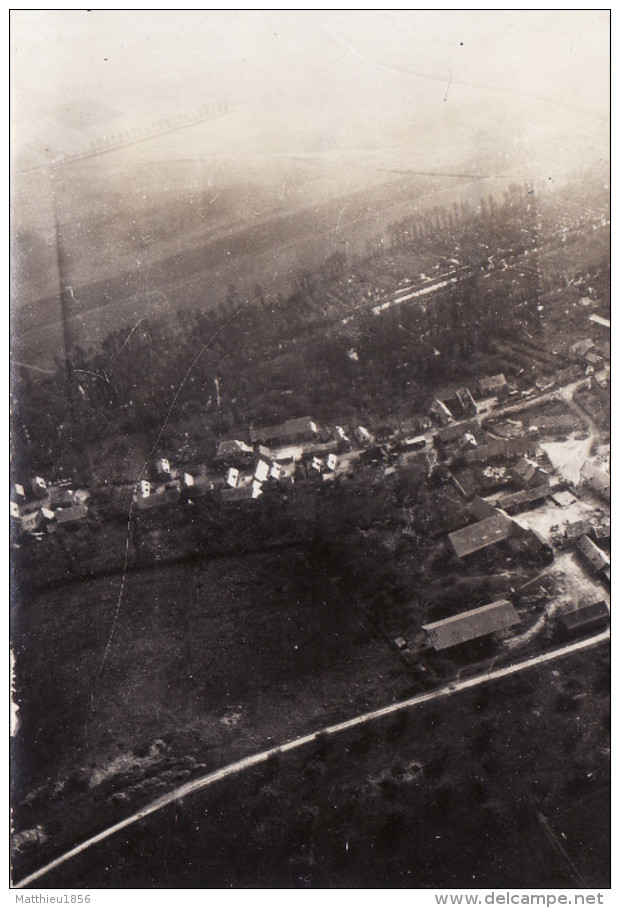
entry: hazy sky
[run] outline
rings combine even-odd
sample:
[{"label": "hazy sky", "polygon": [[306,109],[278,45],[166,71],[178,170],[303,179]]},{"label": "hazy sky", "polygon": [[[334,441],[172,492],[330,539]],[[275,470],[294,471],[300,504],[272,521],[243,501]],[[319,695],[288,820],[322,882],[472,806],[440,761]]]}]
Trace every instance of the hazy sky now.
[{"label": "hazy sky", "polygon": [[81,152],[102,135],[193,110],[208,102],[224,100],[245,115],[228,136],[233,153],[244,139],[259,143],[258,151],[289,151],[365,149],[419,141],[421,133],[431,148],[435,129],[444,143],[451,130],[466,132],[469,114],[473,132],[510,116],[516,130],[536,138],[539,123],[549,123],[549,136],[591,135],[604,143],[609,112],[609,17],[606,11],[518,11],[287,12],[269,11],[206,12],[186,11],[16,11],[12,13],[13,147],[52,146],[54,154]]}]

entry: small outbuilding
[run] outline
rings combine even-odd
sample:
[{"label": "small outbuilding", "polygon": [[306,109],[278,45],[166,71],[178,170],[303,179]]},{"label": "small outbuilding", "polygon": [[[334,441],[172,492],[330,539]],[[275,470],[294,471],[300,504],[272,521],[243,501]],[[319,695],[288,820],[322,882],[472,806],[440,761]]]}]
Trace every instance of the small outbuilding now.
[{"label": "small outbuilding", "polygon": [[601,600],[596,602],[583,605],[579,605],[565,612],[560,615],[560,623],[563,629],[568,633],[572,635],[600,627],[604,627],[609,622],[609,606],[605,600]]}]

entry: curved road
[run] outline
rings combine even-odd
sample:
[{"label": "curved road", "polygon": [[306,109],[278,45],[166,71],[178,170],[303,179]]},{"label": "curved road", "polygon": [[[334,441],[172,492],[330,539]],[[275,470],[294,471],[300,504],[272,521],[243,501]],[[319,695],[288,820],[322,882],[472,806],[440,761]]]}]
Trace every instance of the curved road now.
[{"label": "curved road", "polygon": [[526,670],[535,666],[567,656],[577,651],[591,647],[609,639],[611,633],[608,629],[596,636],[575,642],[547,653],[461,681],[456,681],[442,688],[359,715],[349,720],[322,728],[314,732],[242,759],[178,787],[147,805],[135,813],[83,842],[15,884],[14,888],[23,888],[30,885],[75,856],[149,815],[158,811],[194,793],[247,769],[265,762],[274,755],[298,749],[316,740],[319,735],[333,735],[435,699],[448,696],[461,691]]}]

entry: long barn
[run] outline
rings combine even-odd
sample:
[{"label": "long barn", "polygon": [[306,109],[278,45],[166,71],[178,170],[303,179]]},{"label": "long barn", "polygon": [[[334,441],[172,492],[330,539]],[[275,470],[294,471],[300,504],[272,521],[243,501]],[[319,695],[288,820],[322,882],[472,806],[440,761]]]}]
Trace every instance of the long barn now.
[{"label": "long barn", "polygon": [[440,651],[449,648],[507,629],[520,623],[520,617],[509,600],[499,600],[484,606],[426,625],[422,628],[436,651]]}]

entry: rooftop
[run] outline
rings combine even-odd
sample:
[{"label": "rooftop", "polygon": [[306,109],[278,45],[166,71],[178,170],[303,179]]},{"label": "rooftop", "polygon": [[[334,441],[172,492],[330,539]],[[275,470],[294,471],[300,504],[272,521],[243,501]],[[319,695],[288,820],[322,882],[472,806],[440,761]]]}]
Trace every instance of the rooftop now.
[{"label": "rooftop", "polygon": [[59,524],[67,523],[76,520],[80,520],[86,517],[88,512],[86,507],[83,505],[78,505],[65,509],[60,509],[55,512],[56,521]]},{"label": "rooftop", "polygon": [[467,642],[510,627],[520,623],[520,618],[513,606],[507,599],[497,601],[452,617],[423,626],[424,630],[429,638],[435,650],[438,651]]},{"label": "rooftop", "polygon": [[585,605],[578,606],[562,614],[560,619],[565,628],[570,631],[577,630],[581,630],[592,625],[609,620],[609,609],[607,604],[603,599],[601,601]]},{"label": "rooftop", "polygon": [[512,521],[506,515],[499,513],[474,524],[449,534],[448,539],[454,551],[458,557],[464,557],[468,555],[504,540],[510,536],[512,531]]}]

